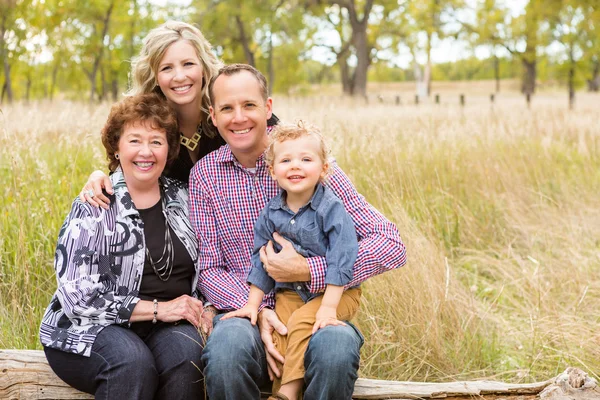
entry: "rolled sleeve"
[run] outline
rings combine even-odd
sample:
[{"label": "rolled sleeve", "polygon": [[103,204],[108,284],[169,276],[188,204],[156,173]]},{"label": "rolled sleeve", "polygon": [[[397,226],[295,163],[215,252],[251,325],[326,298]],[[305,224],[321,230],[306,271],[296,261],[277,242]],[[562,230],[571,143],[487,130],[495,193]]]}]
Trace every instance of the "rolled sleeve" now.
[{"label": "rolled sleeve", "polygon": [[349,215],[345,210],[341,202],[332,193],[331,196],[325,204],[325,207],[320,212],[323,216],[323,230],[328,240],[328,244],[326,256],[327,266],[327,270],[325,280],[326,285],[344,286],[352,280],[353,274],[353,269],[358,253],[358,244],[356,232],[353,222]]}]

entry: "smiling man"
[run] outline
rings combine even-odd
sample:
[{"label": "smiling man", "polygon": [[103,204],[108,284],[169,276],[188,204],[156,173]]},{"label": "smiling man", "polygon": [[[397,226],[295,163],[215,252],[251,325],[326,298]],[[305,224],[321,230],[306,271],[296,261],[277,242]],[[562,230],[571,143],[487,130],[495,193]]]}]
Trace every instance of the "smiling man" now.
[{"label": "smiling man", "polygon": [[[268,143],[267,121],[272,115],[272,99],[268,97],[266,78],[250,65],[234,64],[222,68],[210,83],[209,90],[212,106],[210,110],[212,120],[227,144],[202,159],[193,169],[190,176],[190,217],[199,239],[200,291],[221,312],[240,309],[247,303],[249,288],[246,280],[251,267],[254,224],[263,208],[280,190],[271,177],[263,155]],[[210,399],[260,399],[260,389],[268,388],[273,374],[280,375],[273,358],[284,361],[273,345],[272,333],[275,328],[280,334],[286,334],[286,329],[273,310],[273,295],[266,295],[259,316],[259,328],[252,325],[248,319],[236,318],[220,321],[220,314],[215,319],[214,329],[203,351],[204,374]],[[332,163],[327,185],[342,201],[354,223],[359,241],[358,257],[353,269],[353,278],[346,287],[352,287],[377,274],[400,267],[406,262],[404,245],[394,224],[367,203],[336,164]],[[305,399],[351,399],[358,371],[363,335],[350,323],[345,326],[329,326],[316,332],[312,337],[305,355]],[[276,254],[271,245],[261,252],[261,258],[270,276],[279,282],[310,282],[305,287],[312,292],[322,292],[325,288],[325,257],[304,258],[282,237],[275,235],[275,239],[283,249]]]}]

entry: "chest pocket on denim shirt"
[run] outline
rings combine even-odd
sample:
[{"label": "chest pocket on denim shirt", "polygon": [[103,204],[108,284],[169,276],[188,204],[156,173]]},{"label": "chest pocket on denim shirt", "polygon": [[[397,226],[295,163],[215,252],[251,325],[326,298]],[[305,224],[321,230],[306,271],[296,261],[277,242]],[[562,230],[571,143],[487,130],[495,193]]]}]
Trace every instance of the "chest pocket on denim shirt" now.
[{"label": "chest pocket on denim shirt", "polygon": [[320,229],[316,223],[310,223],[309,225],[301,228],[298,233],[299,239],[299,243],[306,249],[316,253],[320,253],[323,251],[320,249],[324,249],[326,245],[323,241],[323,236]]}]

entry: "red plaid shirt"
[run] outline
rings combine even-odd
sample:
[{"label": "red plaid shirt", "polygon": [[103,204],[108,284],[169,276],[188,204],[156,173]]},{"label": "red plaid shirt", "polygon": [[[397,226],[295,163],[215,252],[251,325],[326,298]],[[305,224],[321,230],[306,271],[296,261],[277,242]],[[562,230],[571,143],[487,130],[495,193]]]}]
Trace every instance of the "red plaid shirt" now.
[{"label": "red plaid shirt", "polygon": [[[225,145],[201,159],[193,168],[190,177],[190,220],[198,236],[199,246],[199,290],[219,310],[239,309],[246,305],[249,291],[246,279],[251,268],[251,257],[253,249],[254,225],[261,211],[279,191],[276,181],[271,178],[263,156],[257,160],[255,173],[246,169],[236,160],[229,147]],[[354,266],[354,277],[346,287],[355,286],[367,279],[386,271],[400,267],[406,263],[405,247],[395,225],[365,201],[364,197],[358,193],[348,178],[334,162],[333,172],[326,183],[341,200],[354,222],[359,242],[358,257]],[[325,289],[326,262],[324,257],[307,258],[311,279],[308,289],[312,292],[319,292]],[[263,306],[274,307],[274,296],[266,296]]]}]

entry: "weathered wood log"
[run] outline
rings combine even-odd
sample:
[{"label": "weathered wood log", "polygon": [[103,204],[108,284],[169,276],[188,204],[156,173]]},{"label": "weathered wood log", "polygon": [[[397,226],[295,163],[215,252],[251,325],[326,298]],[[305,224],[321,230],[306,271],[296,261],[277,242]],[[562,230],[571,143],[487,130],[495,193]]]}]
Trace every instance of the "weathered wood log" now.
[{"label": "weathered wood log", "polygon": [[[545,397],[544,400],[587,399],[600,400],[600,390],[593,379],[589,378],[584,372],[575,368],[570,368],[557,378],[543,382],[527,384],[513,384],[491,381],[475,381],[440,383],[403,382],[367,379],[357,379],[353,399],[426,399],[465,400],[471,398],[493,400],[521,400],[540,399],[540,393],[564,394],[565,397]],[[42,351],[32,350],[0,350],[0,399],[90,399],[94,397],[75,390],[60,380],[51,370]],[[550,390],[554,385],[560,388]],[[573,393],[579,396],[574,398]]]},{"label": "weathered wood log", "polygon": [[581,370],[576,368],[569,367],[560,375],[554,379],[553,383],[544,389],[539,396],[541,400],[600,400],[600,387],[596,384],[595,380],[589,377],[588,374]]}]

